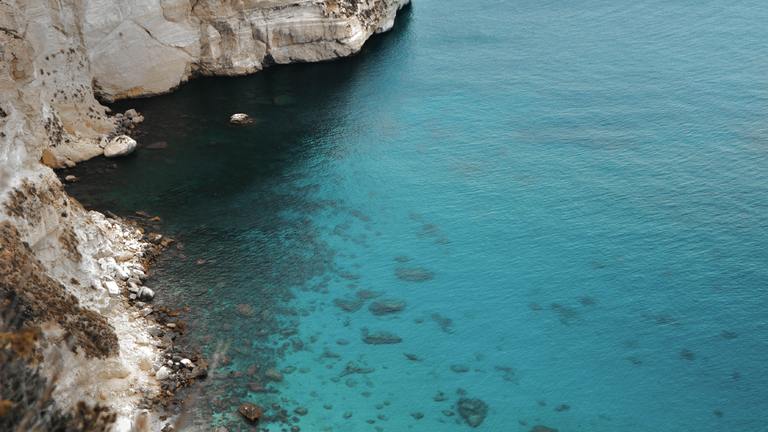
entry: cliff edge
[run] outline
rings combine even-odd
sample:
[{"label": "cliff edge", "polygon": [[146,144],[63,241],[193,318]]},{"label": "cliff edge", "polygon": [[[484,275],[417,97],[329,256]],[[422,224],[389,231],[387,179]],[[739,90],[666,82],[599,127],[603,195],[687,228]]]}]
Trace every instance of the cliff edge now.
[{"label": "cliff edge", "polygon": [[[0,0],[0,298],[0,337],[4,329],[36,328],[42,337],[34,343],[34,361],[43,377],[58,381],[52,399],[64,413],[74,410],[79,401],[108,407],[115,416],[111,429],[122,431],[141,428],[142,402],[160,392],[155,375],[162,360],[156,337],[151,336],[145,314],[128,303],[126,293],[142,284],[146,276],[147,235],[122,221],[85,209],[67,194],[51,168],[66,167],[99,155],[121,124],[100,102],[169,92],[194,76],[251,74],[273,64],[327,60],[357,53],[370,35],[391,29],[398,10],[410,0],[63,0]],[[0,396],[0,426],[7,411],[22,408],[3,392]],[[0,338],[0,351],[13,347]]]}]

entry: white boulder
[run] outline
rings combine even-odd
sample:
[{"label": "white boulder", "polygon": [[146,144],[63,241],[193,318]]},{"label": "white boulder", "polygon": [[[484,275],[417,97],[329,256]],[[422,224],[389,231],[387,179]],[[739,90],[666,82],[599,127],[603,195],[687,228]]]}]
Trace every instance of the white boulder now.
[{"label": "white boulder", "polygon": [[141,287],[138,291],[137,295],[139,299],[144,301],[148,301],[153,299],[155,294],[153,290],[147,287]]},{"label": "white boulder", "polygon": [[104,156],[110,158],[124,156],[133,152],[137,146],[137,142],[133,139],[126,135],[119,135],[110,140],[104,149]]},{"label": "white boulder", "polygon": [[171,369],[166,366],[161,366],[158,370],[155,375],[156,379],[161,381],[169,378],[171,374]]},{"label": "white boulder", "polygon": [[253,120],[247,114],[243,113],[235,113],[237,114],[233,114],[230,118],[230,123],[238,125],[242,125],[251,123]]}]

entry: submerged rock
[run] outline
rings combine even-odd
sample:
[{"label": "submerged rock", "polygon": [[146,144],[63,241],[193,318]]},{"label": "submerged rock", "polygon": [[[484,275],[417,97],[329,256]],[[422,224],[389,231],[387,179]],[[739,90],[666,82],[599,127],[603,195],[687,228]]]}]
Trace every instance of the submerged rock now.
[{"label": "submerged rock", "polygon": [[274,381],[279,382],[283,380],[283,374],[276,369],[274,368],[270,368],[265,371],[265,377],[270,380]]},{"label": "submerged rock", "polygon": [[402,342],[402,338],[393,333],[385,331],[380,331],[370,332],[366,329],[363,329],[362,336],[363,343],[375,345],[390,344],[396,344]]},{"label": "submerged rock", "polygon": [[395,272],[397,277],[402,280],[412,282],[422,282],[430,280],[434,278],[434,273],[426,269],[418,267],[398,267]]},{"label": "submerged rock", "polygon": [[241,404],[238,409],[239,413],[250,422],[254,422],[258,421],[262,414],[262,409],[258,406],[252,403],[245,402]]},{"label": "submerged rock", "polygon": [[103,151],[104,156],[110,158],[124,156],[133,152],[137,146],[137,141],[126,135],[120,135],[113,138],[105,147]]},{"label": "submerged rock", "polygon": [[469,372],[470,368],[468,366],[460,364],[455,364],[450,366],[450,368],[453,372],[458,373],[464,373]]},{"label": "submerged rock", "polygon": [[373,302],[369,307],[369,311],[373,314],[378,316],[395,313],[402,311],[406,306],[406,302],[402,300],[394,299],[383,299]]},{"label": "submerged rock", "polygon": [[447,333],[454,333],[453,325],[453,321],[449,318],[445,317],[438,313],[434,313],[430,316],[432,320],[437,323],[441,330]]},{"label": "submerged rock", "polygon": [[558,429],[551,428],[543,425],[536,425],[529,431],[532,432],[558,432]]},{"label": "submerged rock", "polygon": [[255,313],[252,306],[248,304],[243,303],[241,304],[237,304],[236,306],[236,310],[238,314],[242,316],[247,318],[252,317],[256,314]]},{"label": "submerged rock", "polygon": [[168,144],[166,141],[158,141],[150,144],[145,147],[148,149],[159,150],[167,148]]},{"label": "submerged rock", "polygon": [[364,300],[375,298],[381,295],[381,293],[375,291],[369,290],[361,290],[356,293],[357,297]]},{"label": "submerged rock", "polygon": [[488,406],[484,401],[477,399],[461,398],[457,403],[457,410],[461,416],[470,427],[477,427],[483,423],[488,411]]},{"label": "submerged rock", "polygon": [[353,361],[351,361],[346,364],[344,371],[340,372],[341,377],[352,374],[368,374],[374,372],[375,370],[374,368],[366,367],[359,365]]},{"label": "submerged rock", "polygon": [[364,304],[364,300],[360,298],[354,299],[334,299],[334,305],[347,312],[355,312],[361,308]]},{"label": "submerged rock", "polygon": [[411,361],[417,361],[415,362],[421,361],[421,358],[416,355],[417,354],[408,353],[404,353],[405,358]]}]

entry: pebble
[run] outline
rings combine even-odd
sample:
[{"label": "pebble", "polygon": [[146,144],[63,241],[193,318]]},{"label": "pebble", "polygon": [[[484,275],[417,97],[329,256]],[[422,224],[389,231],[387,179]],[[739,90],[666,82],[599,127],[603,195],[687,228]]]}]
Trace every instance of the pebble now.
[{"label": "pebble", "polygon": [[107,290],[111,296],[116,296],[120,294],[120,288],[118,284],[114,281],[106,281],[104,285],[105,285]]}]

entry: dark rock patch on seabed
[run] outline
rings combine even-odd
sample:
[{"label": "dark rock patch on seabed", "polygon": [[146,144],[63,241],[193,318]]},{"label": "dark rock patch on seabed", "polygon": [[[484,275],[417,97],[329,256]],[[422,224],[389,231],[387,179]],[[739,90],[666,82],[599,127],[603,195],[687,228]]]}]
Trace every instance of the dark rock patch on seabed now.
[{"label": "dark rock patch on seabed", "polygon": [[532,432],[559,432],[558,429],[551,428],[543,425],[536,425],[529,431]]},{"label": "dark rock patch on seabed", "polygon": [[374,372],[375,370],[374,368],[362,366],[350,360],[346,365],[344,370],[338,375],[341,377],[352,374],[368,374]]},{"label": "dark rock patch on seabed", "polygon": [[469,366],[461,364],[455,364],[450,366],[450,370],[456,373],[466,373],[470,371],[470,370]]},{"label": "dark rock patch on seabed", "polygon": [[549,308],[556,313],[559,317],[560,322],[565,325],[569,325],[575,320],[579,319],[580,315],[578,311],[574,308],[569,306],[562,305],[558,303],[552,303]]},{"label": "dark rock patch on seabed", "polygon": [[420,360],[422,359],[415,354],[409,353],[404,353],[405,358],[411,361],[418,362],[422,361]]},{"label": "dark rock patch on seabed", "polygon": [[341,309],[346,312],[355,312],[359,310],[364,304],[364,300],[360,298],[353,299],[334,299],[334,304]]},{"label": "dark rock patch on seabed", "polygon": [[453,323],[452,319],[446,317],[438,313],[434,313],[430,315],[434,322],[437,323],[441,330],[446,333],[454,333]]},{"label": "dark rock patch on seabed", "polygon": [[498,366],[498,365],[493,368],[497,371],[501,372],[501,378],[505,381],[515,384],[519,384],[519,380],[516,374],[516,370],[512,367],[508,366]]},{"label": "dark rock patch on seabed", "polygon": [[397,313],[405,309],[406,305],[405,301],[397,299],[383,299],[373,302],[369,307],[369,311],[374,315],[378,316],[390,314]]},{"label": "dark rock patch on seabed", "polygon": [[370,332],[366,329],[362,329],[362,339],[364,343],[374,345],[393,344],[402,343],[402,338],[393,333],[385,331],[378,331]]},{"label": "dark rock patch on seabed", "polygon": [[483,401],[479,399],[462,398],[457,401],[457,410],[461,416],[469,426],[475,428],[481,425],[487,416],[488,410],[488,405]]},{"label": "dark rock patch on seabed", "polygon": [[396,276],[400,279],[405,281],[412,282],[423,282],[428,281],[434,278],[434,274],[432,271],[419,267],[398,267],[395,271]]}]

